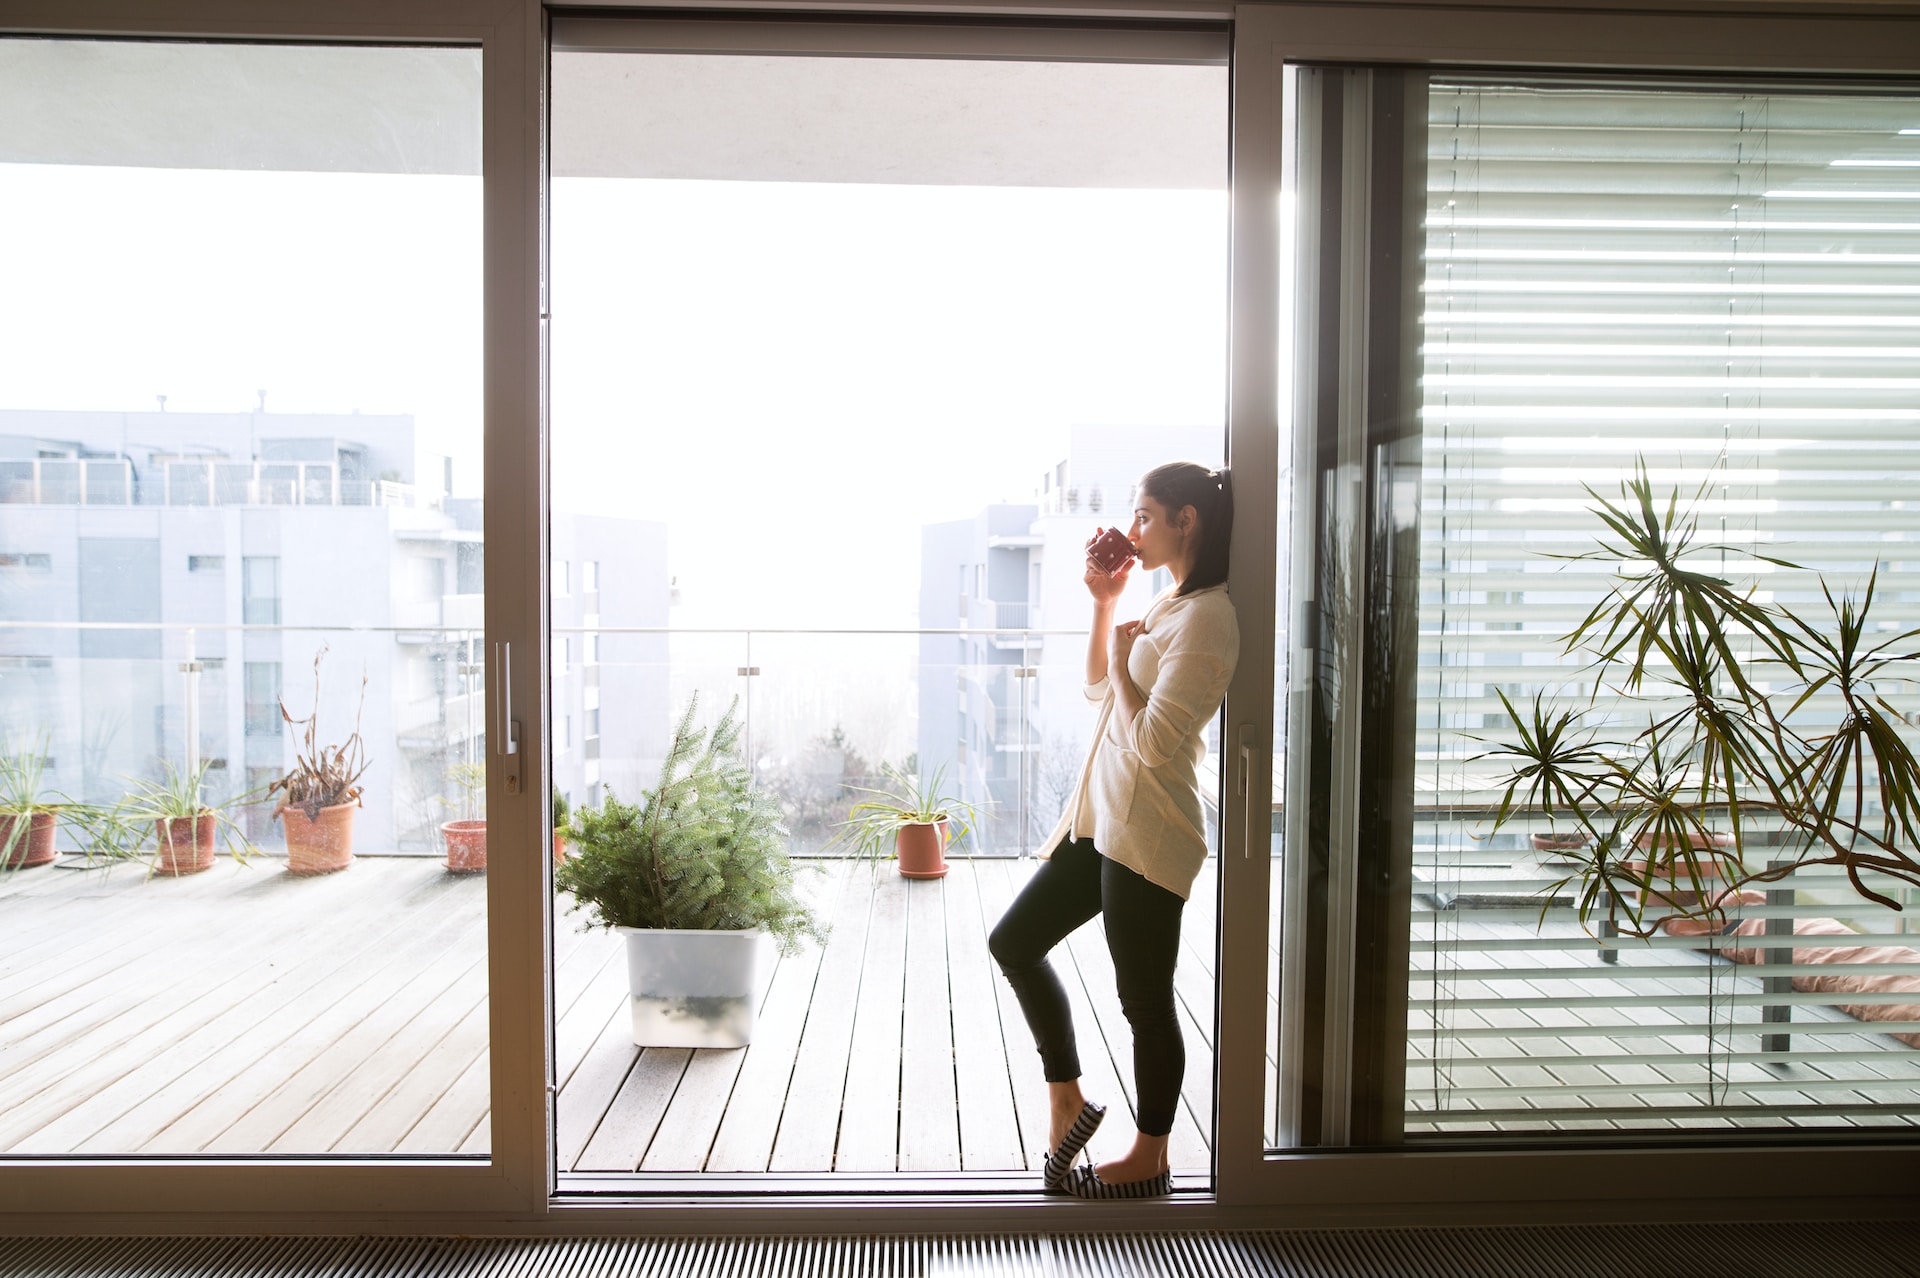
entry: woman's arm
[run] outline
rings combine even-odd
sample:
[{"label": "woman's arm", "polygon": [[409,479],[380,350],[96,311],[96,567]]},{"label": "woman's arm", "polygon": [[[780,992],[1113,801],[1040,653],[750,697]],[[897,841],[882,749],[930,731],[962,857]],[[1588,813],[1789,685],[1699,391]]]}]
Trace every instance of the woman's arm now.
[{"label": "woman's arm", "polygon": [[1115,610],[1115,602],[1111,599],[1101,599],[1096,595],[1086,660],[1086,684],[1091,688],[1109,676],[1109,647],[1111,640],[1112,616]]},{"label": "woman's arm", "polygon": [[1131,731],[1136,716],[1145,710],[1147,701],[1129,675],[1129,660],[1131,648],[1141,629],[1141,621],[1131,621],[1113,627],[1111,634],[1111,663],[1114,668],[1112,682],[1115,693],[1117,707],[1124,729]]},{"label": "woman's arm", "polygon": [[1088,559],[1083,580],[1094,602],[1094,615],[1090,631],[1086,665],[1086,684],[1090,688],[1100,684],[1109,674],[1109,634],[1117,601],[1125,588],[1132,565],[1131,559],[1114,573],[1108,574]]}]

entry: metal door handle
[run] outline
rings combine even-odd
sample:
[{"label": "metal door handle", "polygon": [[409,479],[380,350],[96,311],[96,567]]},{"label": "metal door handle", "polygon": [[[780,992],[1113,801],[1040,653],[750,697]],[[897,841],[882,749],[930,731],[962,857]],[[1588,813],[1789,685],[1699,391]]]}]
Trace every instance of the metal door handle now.
[{"label": "metal door handle", "polygon": [[512,713],[511,644],[502,640],[494,645],[496,697],[495,716],[495,736],[496,754],[503,758],[507,793],[520,794],[522,785],[521,756],[519,749],[519,722]]}]

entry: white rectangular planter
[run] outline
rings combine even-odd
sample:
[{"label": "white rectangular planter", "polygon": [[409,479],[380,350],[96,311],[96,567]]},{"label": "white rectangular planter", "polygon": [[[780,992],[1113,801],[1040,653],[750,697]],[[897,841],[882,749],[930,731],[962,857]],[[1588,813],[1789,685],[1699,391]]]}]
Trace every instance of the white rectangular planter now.
[{"label": "white rectangular planter", "polygon": [[756,972],[764,934],[756,929],[714,931],[706,930],[640,929],[620,927],[627,949],[633,1042],[638,1046],[705,1048],[745,1047],[750,1043],[755,1020],[754,993]]}]

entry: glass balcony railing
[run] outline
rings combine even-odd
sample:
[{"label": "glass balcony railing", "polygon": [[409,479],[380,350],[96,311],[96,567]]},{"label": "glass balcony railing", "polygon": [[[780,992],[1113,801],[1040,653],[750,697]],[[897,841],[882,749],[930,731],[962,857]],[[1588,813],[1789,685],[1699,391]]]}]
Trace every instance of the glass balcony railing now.
[{"label": "glass balcony railing", "polygon": [[[706,723],[738,700],[746,755],[758,781],[779,796],[797,855],[834,854],[838,822],[893,769],[917,775],[971,806],[980,818],[955,855],[1020,856],[1035,851],[1074,790],[1096,714],[1081,690],[1084,634],[972,625],[954,630],[809,630],[554,629],[550,736],[555,787],[577,806],[613,792],[632,798],[655,784],[677,714],[696,695]],[[487,723],[480,595],[413,601],[386,627],[0,621],[0,723],[6,724],[6,750],[43,752],[42,790],[80,803],[109,805],[138,782],[205,765],[208,802],[238,805],[241,827],[271,856],[282,849],[279,826],[256,796],[291,764],[302,743],[296,721],[315,709],[318,656],[318,742],[331,745],[358,727],[370,762],[356,854],[441,856],[440,824],[463,810],[462,767],[485,760]],[[79,852],[78,830],[60,835],[63,851]],[[1217,758],[1209,753],[1204,775],[1217,776]]]}]

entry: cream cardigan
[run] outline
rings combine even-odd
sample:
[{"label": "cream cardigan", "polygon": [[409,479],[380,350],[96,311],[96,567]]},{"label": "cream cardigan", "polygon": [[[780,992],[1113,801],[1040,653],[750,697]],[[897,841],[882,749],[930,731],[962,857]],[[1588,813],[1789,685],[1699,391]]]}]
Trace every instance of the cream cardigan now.
[{"label": "cream cardigan", "polygon": [[1208,852],[1196,769],[1204,754],[1203,733],[1218,710],[1238,659],[1239,638],[1235,611],[1223,583],[1182,597],[1164,593],[1149,607],[1128,659],[1128,674],[1147,702],[1128,728],[1120,717],[1110,679],[1085,687],[1088,699],[1102,702],[1091,748],[1065,813],[1038,853],[1045,858],[1066,839],[1091,838],[1100,853],[1186,900]]}]

